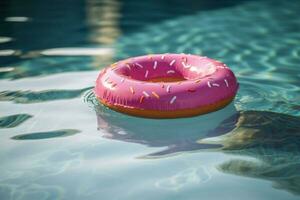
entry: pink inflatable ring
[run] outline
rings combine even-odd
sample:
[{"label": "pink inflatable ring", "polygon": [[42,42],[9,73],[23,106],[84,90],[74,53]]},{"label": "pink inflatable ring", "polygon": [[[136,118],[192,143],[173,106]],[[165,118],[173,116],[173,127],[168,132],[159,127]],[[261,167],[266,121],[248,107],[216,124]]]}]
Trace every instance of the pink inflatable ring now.
[{"label": "pink inflatable ring", "polygon": [[233,100],[238,90],[238,83],[232,71],[224,64],[220,62],[206,57],[202,57],[194,55],[176,54],[156,54],[131,58],[115,63],[101,71],[97,79],[94,91],[96,96],[100,102],[111,109],[131,115],[152,118],[168,118],[189,117],[214,111],[223,108]]}]

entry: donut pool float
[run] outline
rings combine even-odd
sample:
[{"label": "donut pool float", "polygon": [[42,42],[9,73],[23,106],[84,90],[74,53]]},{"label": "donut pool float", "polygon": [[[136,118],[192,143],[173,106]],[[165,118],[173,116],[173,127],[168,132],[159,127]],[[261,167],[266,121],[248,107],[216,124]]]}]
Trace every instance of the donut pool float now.
[{"label": "donut pool float", "polygon": [[98,100],[106,106],[116,111],[140,117],[155,118],[169,118],[190,117],[218,110],[229,104],[234,98],[237,92],[239,85],[233,72],[224,64],[216,60],[195,55],[177,54],[156,54],[131,58],[117,62],[108,67],[104,68],[100,73],[96,81],[94,92]]}]

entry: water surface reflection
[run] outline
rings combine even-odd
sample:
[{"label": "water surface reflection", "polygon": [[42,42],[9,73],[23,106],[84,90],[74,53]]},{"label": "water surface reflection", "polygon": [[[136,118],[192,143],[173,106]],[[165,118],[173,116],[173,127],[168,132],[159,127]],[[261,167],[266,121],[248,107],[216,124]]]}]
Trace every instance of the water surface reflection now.
[{"label": "water surface reflection", "polygon": [[[105,138],[143,144],[152,147],[165,147],[163,150],[143,156],[143,158],[159,158],[163,156],[169,156],[179,152],[206,151],[217,151],[246,158],[232,159],[220,164],[217,168],[222,172],[244,176],[263,179],[271,181],[274,187],[279,189],[283,189],[294,194],[300,195],[300,118],[284,114],[264,111],[236,111],[232,103],[231,105],[220,111],[206,115],[187,119],[169,120],[158,120],[140,119],[133,117],[120,117],[120,114],[102,108],[97,110],[98,127]],[[254,158],[254,160],[249,161],[249,158]]]},{"label": "water surface reflection", "polygon": [[217,168],[224,172],[238,175],[268,180],[273,183],[273,187],[286,190],[294,194],[300,195],[300,118],[298,117],[278,113],[263,111],[244,111],[241,112],[235,128],[227,134],[217,137],[199,140],[198,143],[203,144],[218,144],[224,146],[219,150],[226,153],[254,158],[256,161],[250,161],[247,159],[232,159],[222,164]]},{"label": "water surface reflection", "polygon": [[152,147],[162,147],[166,149],[152,153],[144,157],[152,157],[172,155],[179,152],[192,151],[220,147],[222,146],[218,144],[203,144],[197,143],[197,140],[207,137],[212,137],[224,134],[234,129],[237,118],[236,111],[232,103],[230,105],[220,111],[197,117],[181,119],[167,120],[143,119],[120,114],[106,109],[102,106],[98,106],[96,110],[98,127],[105,138],[143,144]]}]

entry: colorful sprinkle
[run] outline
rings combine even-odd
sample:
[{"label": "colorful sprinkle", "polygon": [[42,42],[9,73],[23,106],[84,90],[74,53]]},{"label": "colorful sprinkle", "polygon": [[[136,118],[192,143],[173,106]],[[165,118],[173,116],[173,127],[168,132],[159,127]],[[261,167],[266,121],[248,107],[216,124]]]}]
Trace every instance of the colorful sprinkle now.
[{"label": "colorful sprinkle", "polygon": [[161,58],[163,61],[165,57],[165,55],[162,55]]},{"label": "colorful sprinkle", "polygon": [[187,66],[183,61],[182,64],[184,68],[188,68],[192,66],[187,64]]},{"label": "colorful sprinkle", "polygon": [[207,84],[210,89],[211,87],[211,85],[209,81],[208,80]]},{"label": "colorful sprinkle", "polygon": [[227,87],[229,87],[229,86],[228,82],[225,78],[224,81]]},{"label": "colorful sprinkle", "polygon": [[152,92],[152,95],[156,97],[158,100],[160,98],[158,94],[154,92]]},{"label": "colorful sprinkle", "polygon": [[122,84],[125,80],[125,78],[122,78],[121,80]]},{"label": "colorful sprinkle", "polygon": [[127,63],[125,64],[128,69],[131,70],[131,68],[129,64]]},{"label": "colorful sprinkle", "polygon": [[149,77],[148,76],[149,71],[147,69],[145,73],[145,78]]},{"label": "colorful sprinkle", "polygon": [[137,63],[135,63],[138,67],[143,68],[143,66],[141,64]]},{"label": "colorful sprinkle", "polygon": [[174,95],[170,102],[170,104],[173,104],[175,101],[177,97],[175,96]]},{"label": "colorful sprinkle", "polygon": [[173,70],[169,70],[168,69],[167,74],[175,73],[175,71]]},{"label": "colorful sprinkle", "polygon": [[169,84],[166,89],[167,92],[170,93],[171,86]]},{"label": "colorful sprinkle", "polygon": [[170,62],[170,66],[172,66],[176,61],[177,60],[173,60]]},{"label": "colorful sprinkle", "polygon": [[147,97],[151,96],[145,91],[141,92]]},{"label": "colorful sprinkle", "polygon": [[141,96],[139,102],[142,103],[143,102],[145,97],[143,96]]},{"label": "colorful sprinkle", "polygon": [[133,87],[130,86],[130,90],[133,95],[135,92],[133,88]]},{"label": "colorful sprinkle", "polygon": [[110,65],[112,69],[116,68],[118,64],[118,62],[117,62],[115,63],[114,63]]},{"label": "colorful sprinkle", "polygon": [[199,79],[194,82],[197,83],[201,82],[201,79]]},{"label": "colorful sprinkle", "polygon": [[157,61],[155,61],[153,67],[153,69],[156,69],[157,67]]},{"label": "colorful sprinkle", "polygon": [[212,86],[219,87],[220,85],[216,83],[213,83]]}]

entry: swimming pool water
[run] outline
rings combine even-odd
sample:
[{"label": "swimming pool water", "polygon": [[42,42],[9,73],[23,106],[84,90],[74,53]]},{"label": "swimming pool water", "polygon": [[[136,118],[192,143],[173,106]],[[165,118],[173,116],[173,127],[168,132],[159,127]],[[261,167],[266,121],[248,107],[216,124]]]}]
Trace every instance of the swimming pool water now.
[{"label": "swimming pool water", "polygon": [[[286,200],[299,199],[300,189],[300,30],[300,1],[260,0],[188,1],[140,1],[98,0],[36,1],[6,0],[0,2],[0,175],[0,199],[39,199],[173,199],[239,199],[248,200],[259,199]],[[157,120],[137,118],[114,112],[100,105],[95,98],[92,91],[99,70],[117,60],[139,55],[166,52],[200,54],[220,60],[230,66],[238,78],[240,89],[234,102],[222,110],[198,117],[172,120]]]}]

